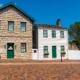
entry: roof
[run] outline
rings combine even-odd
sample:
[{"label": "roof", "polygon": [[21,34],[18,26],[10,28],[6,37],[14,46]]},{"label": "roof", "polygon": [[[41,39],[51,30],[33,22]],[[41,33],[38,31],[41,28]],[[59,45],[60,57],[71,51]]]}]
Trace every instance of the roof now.
[{"label": "roof", "polygon": [[1,10],[9,6],[12,6],[18,10],[23,14],[29,18],[32,22],[35,22],[35,19],[31,17],[31,16],[21,9],[16,5],[14,3],[10,2],[10,3],[4,5],[0,7],[0,11]]},{"label": "roof", "polygon": [[55,25],[47,24],[36,24],[34,25],[40,28],[46,28],[59,29],[66,29],[66,30],[68,29],[62,26]]}]

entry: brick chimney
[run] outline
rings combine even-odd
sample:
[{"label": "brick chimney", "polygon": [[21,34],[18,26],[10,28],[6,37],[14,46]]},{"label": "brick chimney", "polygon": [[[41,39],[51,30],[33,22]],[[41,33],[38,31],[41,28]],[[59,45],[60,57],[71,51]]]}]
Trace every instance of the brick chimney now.
[{"label": "brick chimney", "polygon": [[56,23],[57,26],[61,26],[61,20],[59,18]]}]

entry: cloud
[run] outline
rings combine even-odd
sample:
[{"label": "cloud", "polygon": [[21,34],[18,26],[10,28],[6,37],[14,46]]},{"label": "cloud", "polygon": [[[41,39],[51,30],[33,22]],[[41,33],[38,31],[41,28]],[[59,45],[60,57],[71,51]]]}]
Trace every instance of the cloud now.
[{"label": "cloud", "polygon": [[0,3],[0,7],[4,4]]}]

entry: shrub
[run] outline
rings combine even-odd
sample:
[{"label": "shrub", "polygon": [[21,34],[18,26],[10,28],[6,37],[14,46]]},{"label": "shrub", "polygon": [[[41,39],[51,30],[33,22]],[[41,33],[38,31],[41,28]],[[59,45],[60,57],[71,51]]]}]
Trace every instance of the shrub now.
[{"label": "shrub", "polygon": [[49,52],[44,52],[44,55],[49,55]]},{"label": "shrub", "polygon": [[66,54],[66,52],[64,51],[62,51],[61,54]]}]

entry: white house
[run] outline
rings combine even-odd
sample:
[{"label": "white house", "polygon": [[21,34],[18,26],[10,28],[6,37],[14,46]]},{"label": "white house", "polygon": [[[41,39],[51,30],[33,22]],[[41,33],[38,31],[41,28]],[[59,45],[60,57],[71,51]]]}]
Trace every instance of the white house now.
[{"label": "white house", "polygon": [[[61,51],[65,51],[66,53],[63,57],[63,59],[67,59],[68,57],[67,52],[68,54],[68,30],[65,28],[61,26],[60,27],[60,23],[56,25],[41,24],[36,24],[34,25],[33,36],[33,42],[34,48],[38,49],[37,53],[34,54],[36,55],[34,59],[41,60],[54,60],[61,59],[61,54],[60,53]],[[45,51],[46,51],[50,54],[48,55],[44,55]]]}]

